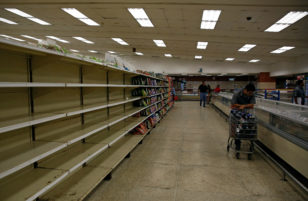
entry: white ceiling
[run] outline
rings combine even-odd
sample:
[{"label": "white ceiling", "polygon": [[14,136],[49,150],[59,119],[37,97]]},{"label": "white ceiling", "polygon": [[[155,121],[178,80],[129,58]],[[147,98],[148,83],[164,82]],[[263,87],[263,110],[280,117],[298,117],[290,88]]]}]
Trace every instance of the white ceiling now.
[{"label": "white ceiling", "polygon": [[[131,54],[133,47],[146,56],[162,56],[167,52],[178,58],[193,59],[195,55],[203,55],[203,61],[222,61],[228,57],[235,57],[235,62],[246,62],[252,59],[261,59],[260,63],[269,64],[281,62],[294,62],[298,56],[308,55],[308,16],[302,19],[279,33],[269,33],[263,31],[290,11],[308,11],[308,0],[302,0],[192,0],[133,0],[120,1],[94,0],[87,1],[77,0],[68,0],[64,1],[58,0],[0,0],[0,17],[15,21],[19,25],[11,25],[0,22],[0,33],[21,38],[21,33],[43,39],[48,35],[53,35],[69,41],[69,44],[57,43],[64,47],[79,50],[84,54],[92,55],[87,50],[97,50],[102,54],[110,50],[126,55]],[[216,9],[223,10],[214,30],[201,30],[200,25],[203,9]],[[144,8],[155,27],[151,28],[142,28],[126,9],[131,7]],[[76,8],[87,16],[101,25],[97,27],[87,26],[60,9],[69,7]],[[23,11],[52,24],[51,26],[42,26],[5,10],[3,8],[17,8]],[[294,46],[297,48],[275,56],[269,52],[282,46]],[[236,51],[246,43],[258,45],[250,51],[245,53]],[[86,44],[72,38],[72,36],[81,36],[96,43],[94,45]],[[209,42],[207,49],[203,50],[196,49],[196,41],[205,41]],[[121,38],[130,44],[129,46],[122,46],[111,40],[112,36]],[[163,39],[167,47],[165,48],[158,47],[153,43],[152,39]],[[248,16],[253,18],[249,21],[245,20]],[[27,41],[35,42],[29,39]]]}]

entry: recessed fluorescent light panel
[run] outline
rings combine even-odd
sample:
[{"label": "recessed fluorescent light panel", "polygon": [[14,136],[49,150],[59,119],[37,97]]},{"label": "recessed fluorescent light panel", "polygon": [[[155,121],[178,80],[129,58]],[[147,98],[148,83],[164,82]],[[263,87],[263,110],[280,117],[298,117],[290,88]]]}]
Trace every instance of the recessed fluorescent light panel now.
[{"label": "recessed fluorescent light panel", "polygon": [[75,52],[76,53],[80,51],[74,49],[70,49],[71,52]]},{"label": "recessed fluorescent light panel", "polygon": [[164,54],[165,57],[172,57],[172,55],[170,54]]},{"label": "recessed fluorescent light panel", "polygon": [[98,53],[98,51],[92,50],[88,50],[89,52],[94,53]]},{"label": "recessed fluorescent light panel", "polygon": [[108,51],[108,53],[114,54],[116,52],[112,51]]},{"label": "recessed fluorescent light panel", "polygon": [[237,51],[239,51],[246,52],[250,50],[251,49],[257,45],[254,44],[246,44]]},{"label": "recessed fluorescent light panel", "polygon": [[308,15],[308,12],[306,11],[292,11],[288,13],[282,18],[274,24],[265,30],[265,32],[279,32],[301,19],[307,15]]},{"label": "recessed fluorescent light panel", "polygon": [[203,29],[214,29],[219,18],[221,11],[222,10],[203,10],[202,20],[201,23],[200,28]]},{"label": "recessed fluorescent light panel", "polygon": [[62,10],[74,17],[86,24],[90,26],[100,26],[100,25],[91,19],[86,16],[82,13],[76,9],[74,8],[62,8]]},{"label": "recessed fluorescent light panel", "polygon": [[26,41],[18,38],[17,38],[6,35],[1,34],[0,36],[5,37],[5,38],[14,40],[22,42],[24,41]]},{"label": "recessed fluorescent light panel", "polygon": [[69,41],[64,40],[60,38],[53,36],[46,36],[46,37],[60,42],[65,43],[69,43]]},{"label": "recessed fluorescent light panel", "polygon": [[94,44],[94,42],[88,40],[82,37],[73,37],[73,38],[81,41],[88,44]]},{"label": "recessed fluorescent light panel", "polygon": [[153,40],[155,44],[159,47],[166,47],[166,46],[163,40]]},{"label": "recessed fluorescent light panel", "polygon": [[23,37],[34,40],[38,41],[42,41],[42,39],[40,39],[27,35],[20,35]]},{"label": "recessed fluorescent light panel", "polygon": [[208,42],[197,42],[197,49],[206,49],[206,48],[208,44]]},{"label": "recessed fluorescent light panel", "polygon": [[236,58],[227,58],[224,60],[228,61],[232,61]]},{"label": "recessed fluorescent light panel", "polygon": [[27,18],[30,20],[39,24],[44,25],[50,25],[50,24],[40,19],[36,18]]},{"label": "recessed fluorescent light panel", "polygon": [[18,9],[14,8],[5,8],[5,10],[6,10],[13,13],[18,15],[22,17],[24,17],[39,24],[44,25],[51,25],[51,24],[40,19],[34,17]]},{"label": "recessed fluorescent light panel", "polygon": [[282,47],[277,49],[271,52],[271,53],[278,54],[279,54],[292,49],[296,47],[290,46],[284,46]]},{"label": "recessed fluorescent light panel", "polygon": [[195,58],[196,59],[202,59],[202,56],[200,56],[196,55]]},{"label": "recessed fluorescent light panel", "polygon": [[135,52],[136,55],[140,55],[140,56],[144,54],[140,52]]},{"label": "recessed fluorescent light panel", "polygon": [[128,8],[128,10],[131,14],[137,21],[142,27],[154,27],[154,26],[147,15],[143,8]]},{"label": "recessed fluorescent light panel", "polygon": [[113,38],[111,39],[122,45],[128,45],[128,43],[127,43],[120,38]]},{"label": "recessed fluorescent light panel", "polygon": [[255,63],[261,61],[258,59],[253,59],[248,62]]},{"label": "recessed fluorescent light panel", "polygon": [[0,17],[0,21],[8,24],[16,25],[17,23],[7,19],[3,18]]}]

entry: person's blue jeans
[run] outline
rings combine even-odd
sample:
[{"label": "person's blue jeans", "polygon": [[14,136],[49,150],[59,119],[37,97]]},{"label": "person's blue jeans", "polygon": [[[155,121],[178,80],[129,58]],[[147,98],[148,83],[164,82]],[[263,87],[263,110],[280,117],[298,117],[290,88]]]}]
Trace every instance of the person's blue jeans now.
[{"label": "person's blue jeans", "polygon": [[203,107],[205,107],[207,99],[207,93],[205,92],[201,92],[200,95],[200,107],[202,104],[203,101]]}]

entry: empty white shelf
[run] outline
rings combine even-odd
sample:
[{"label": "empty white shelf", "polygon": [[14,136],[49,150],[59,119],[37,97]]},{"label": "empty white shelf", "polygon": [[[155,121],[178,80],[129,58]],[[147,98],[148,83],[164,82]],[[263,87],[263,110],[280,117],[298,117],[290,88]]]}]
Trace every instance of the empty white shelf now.
[{"label": "empty white shelf", "polygon": [[60,114],[54,113],[47,113],[45,114],[36,114],[32,116],[25,117],[13,119],[9,119],[0,122],[0,133],[2,133],[30,126],[46,122],[62,118],[66,117],[66,114],[64,113]]},{"label": "empty white shelf", "polygon": [[31,197],[43,189],[47,191],[50,187],[50,183],[56,182],[60,180],[64,176],[66,172],[61,170],[42,169],[40,168],[33,169],[31,166],[18,174],[10,176],[0,180],[0,191],[1,199],[7,201],[15,201],[23,199],[24,200],[33,200],[36,199]]},{"label": "empty white shelf", "polygon": [[0,153],[0,179],[1,179],[13,173],[18,171],[23,168],[32,164],[37,161],[50,155],[66,147],[66,144],[62,143],[52,142],[41,142],[37,141],[35,142],[29,143],[16,146],[8,151]]},{"label": "empty white shelf", "polygon": [[0,82],[0,88],[4,88],[17,87],[65,87],[65,83],[48,83],[32,82]]},{"label": "empty white shelf", "polygon": [[128,135],[120,140],[113,146],[106,150],[99,156],[93,160],[86,166],[77,172],[71,177],[57,186],[57,187],[42,197],[43,200],[68,201],[82,200],[118,165],[133,148],[137,146],[144,136],[138,136]]},{"label": "empty white shelf", "polygon": [[[37,141],[19,146],[19,148],[14,150],[11,155],[7,156],[8,152],[4,153],[2,157],[0,153],[1,162],[0,163],[0,179],[14,173],[19,170],[60,150],[68,146],[97,133],[104,130],[106,128],[126,119],[135,114],[146,108],[134,108],[130,110],[127,110],[125,114],[119,115],[107,120],[107,121],[88,126],[89,125],[80,126],[59,132],[52,132],[45,136],[40,136]],[[3,160],[4,156],[8,159]]]},{"label": "empty white shelf", "polygon": [[65,113],[60,114],[52,113],[40,114],[36,114],[32,116],[14,119],[10,119],[5,121],[0,122],[0,133],[2,133],[34,125],[51,121],[69,116],[72,116],[80,114],[94,111],[106,108],[124,104],[137,100],[141,99],[139,96],[138,98],[134,98],[122,101],[120,100],[111,101],[109,104],[97,104],[85,106],[82,106],[64,111],[60,111]]},{"label": "empty white shelf", "polygon": [[94,84],[80,83],[66,83],[66,87],[106,87],[109,85],[105,84]]}]

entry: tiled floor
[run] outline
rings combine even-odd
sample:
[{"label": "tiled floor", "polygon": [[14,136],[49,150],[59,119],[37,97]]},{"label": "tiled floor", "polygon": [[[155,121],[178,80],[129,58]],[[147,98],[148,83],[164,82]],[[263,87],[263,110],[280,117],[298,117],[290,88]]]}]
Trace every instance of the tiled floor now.
[{"label": "tiled floor", "polygon": [[178,102],[175,106],[162,122],[154,129],[150,135],[145,138],[143,144],[138,146],[132,153],[130,158],[125,160],[113,173],[112,180],[103,182],[87,199],[87,201],[224,201],[228,200],[233,201],[303,201],[308,198],[303,198],[288,182],[282,181],[280,175],[266,162],[261,158],[260,154],[255,153],[252,160],[248,162],[247,157],[243,156],[240,160],[235,159],[233,153],[226,153],[226,142],[228,135],[228,124],[211,108],[200,108],[197,102]]}]

